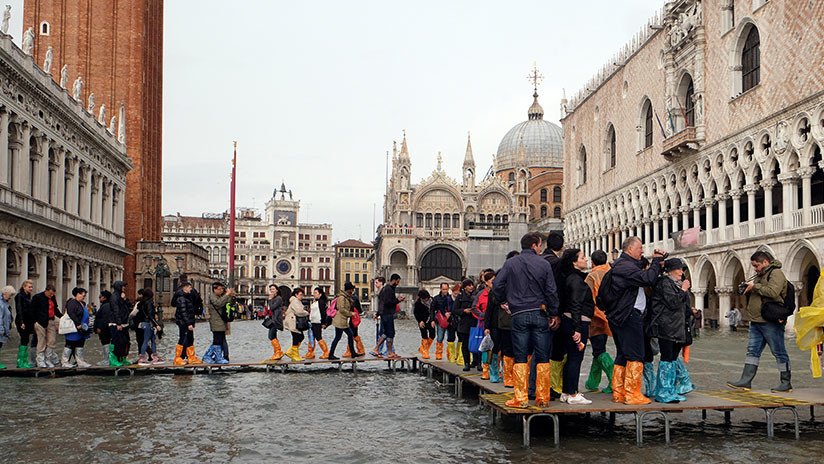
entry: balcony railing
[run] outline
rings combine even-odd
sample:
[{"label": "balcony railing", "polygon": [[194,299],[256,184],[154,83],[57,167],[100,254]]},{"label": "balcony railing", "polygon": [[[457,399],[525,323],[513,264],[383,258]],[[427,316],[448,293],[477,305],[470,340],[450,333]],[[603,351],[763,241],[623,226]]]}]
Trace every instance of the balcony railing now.
[{"label": "balcony railing", "polygon": [[810,225],[819,225],[824,224],[824,204],[818,205],[811,208],[810,215]]},{"label": "balcony railing", "polygon": [[686,127],[685,129],[671,136],[663,141],[662,155],[668,157],[675,157],[680,155],[687,154],[697,151],[699,139],[697,139],[695,127]]}]

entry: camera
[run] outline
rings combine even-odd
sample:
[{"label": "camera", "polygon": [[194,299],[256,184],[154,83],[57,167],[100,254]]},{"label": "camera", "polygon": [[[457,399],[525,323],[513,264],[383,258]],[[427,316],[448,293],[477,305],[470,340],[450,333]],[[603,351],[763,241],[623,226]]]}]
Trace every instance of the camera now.
[{"label": "camera", "polygon": [[743,295],[745,292],[749,284],[748,282],[742,282],[740,283],[739,283],[737,288],[737,292],[739,295]]}]

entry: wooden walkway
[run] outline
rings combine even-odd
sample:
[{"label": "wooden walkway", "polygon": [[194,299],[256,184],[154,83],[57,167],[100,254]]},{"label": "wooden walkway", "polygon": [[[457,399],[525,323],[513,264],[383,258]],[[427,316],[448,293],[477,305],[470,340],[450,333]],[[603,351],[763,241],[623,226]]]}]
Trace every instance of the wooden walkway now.
[{"label": "wooden walkway", "polygon": [[474,371],[464,372],[461,366],[443,361],[420,360],[422,373],[439,380],[440,384],[454,387],[456,397],[462,398],[466,384],[478,389],[480,403],[489,408],[491,421],[494,425],[502,415],[520,417],[523,424],[523,444],[528,448],[531,440],[530,427],[532,420],[539,417],[549,418],[553,424],[553,436],[556,447],[560,442],[560,415],[589,415],[595,413],[609,416],[609,422],[614,424],[616,414],[633,414],[635,419],[637,445],[643,444],[644,422],[648,417],[660,417],[664,420],[665,442],[670,443],[670,414],[701,410],[703,419],[707,418],[707,411],[723,411],[726,423],[730,423],[732,410],[759,409],[764,410],[768,438],[774,437],[774,415],[780,411],[787,411],[793,416],[795,437],[800,438],[798,407],[809,407],[811,417],[814,418],[814,407],[824,405],[824,388],[798,389],[786,394],[777,394],[766,391],[743,391],[737,390],[695,391],[689,394],[686,402],[673,404],[657,403],[635,406],[613,403],[611,395],[599,393],[590,393],[585,396],[593,402],[589,405],[571,405],[555,401],[545,408],[536,407],[533,402],[528,408],[513,408],[506,406],[505,402],[513,397],[513,390],[480,378],[480,373]]},{"label": "wooden walkway", "polygon": [[29,369],[17,368],[0,369],[0,377],[58,377],[91,375],[104,376],[170,374],[191,374],[225,372],[262,372],[279,371],[284,373],[292,369],[299,369],[303,366],[320,366],[337,367],[338,371],[343,371],[345,365],[352,373],[357,373],[359,364],[386,363],[388,369],[394,372],[398,369],[409,372],[417,370],[417,357],[403,357],[393,360],[368,356],[359,358],[343,358],[336,360],[317,359],[298,361],[292,361],[285,357],[277,362],[259,362],[216,364],[199,364],[178,366],[171,363],[148,365],[143,366],[134,364],[121,367],[101,366],[94,366],[87,368],[60,367],[50,368],[33,368]]}]

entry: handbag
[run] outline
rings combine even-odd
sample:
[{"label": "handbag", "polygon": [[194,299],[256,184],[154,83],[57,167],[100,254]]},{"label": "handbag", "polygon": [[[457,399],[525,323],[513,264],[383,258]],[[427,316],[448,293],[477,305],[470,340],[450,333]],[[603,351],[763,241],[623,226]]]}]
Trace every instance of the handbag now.
[{"label": "handbag", "polygon": [[297,331],[302,332],[310,329],[310,327],[309,316],[296,316],[296,322],[295,326]]},{"label": "handbag", "polygon": [[361,317],[359,312],[357,311],[353,311],[353,315],[351,317],[350,321],[353,327],[357,327],[360,325],[361,321]]},{"label": "handbag", "polygon": [[266,316],[262,322],[262,326],[268,329],[270,329],[275,325],[275,321],[273,317],[270,315],[271,316]]},{"label": "handbag", "polygon": [[442,329],[447,329],[449,326],[449,320],[446,316],[446,315],[441,312],[436,310],[435,313],[435,317],[438,324]]},{"label": "handbag", "polygon": [[68,316],[68,310],[66,310],[59,320],[58,333],[61,335],[69,334],[77,332],[77,328],[73,320]]},{"label": "handbag", "polygon": [[470,331],[468,343],[469,343],[469,351],[472,353],[481,353],[480,346],[482,341],[484,337],[484,331],[482,327],[471,327]]}]

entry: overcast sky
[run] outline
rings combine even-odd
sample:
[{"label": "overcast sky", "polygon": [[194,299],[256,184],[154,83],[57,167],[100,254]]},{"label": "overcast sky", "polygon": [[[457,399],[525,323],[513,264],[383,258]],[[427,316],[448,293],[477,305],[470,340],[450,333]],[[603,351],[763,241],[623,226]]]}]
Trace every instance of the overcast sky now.
[{"label": "overcast sky", "polygon": [[[479,177],[486,173],[501,138],[514,125],[526,119],[532,91],[526,77],[535,61],[545,77],[539,91],[547,119],[558,123],[562,88],[571,95],[663,5],[663,0],[513,1],[259,1],[165,0],[164,33],[163,212],[190,215],[227,210],[232,141],[238,140],[238,205],[262,208],[282,179],[301,203],[301,221],[332,223],[336,242],[350,238],[372,239],[373,205],[380,225],[385,179],[385,154],[406,128],[415,181],[428,176],[436,166],[437,151],[443,152],[445,170],[459,180],[467,135],[470,131]],[[21,0],[13,1],[11,32],[19,43],[22,17]]]}]

